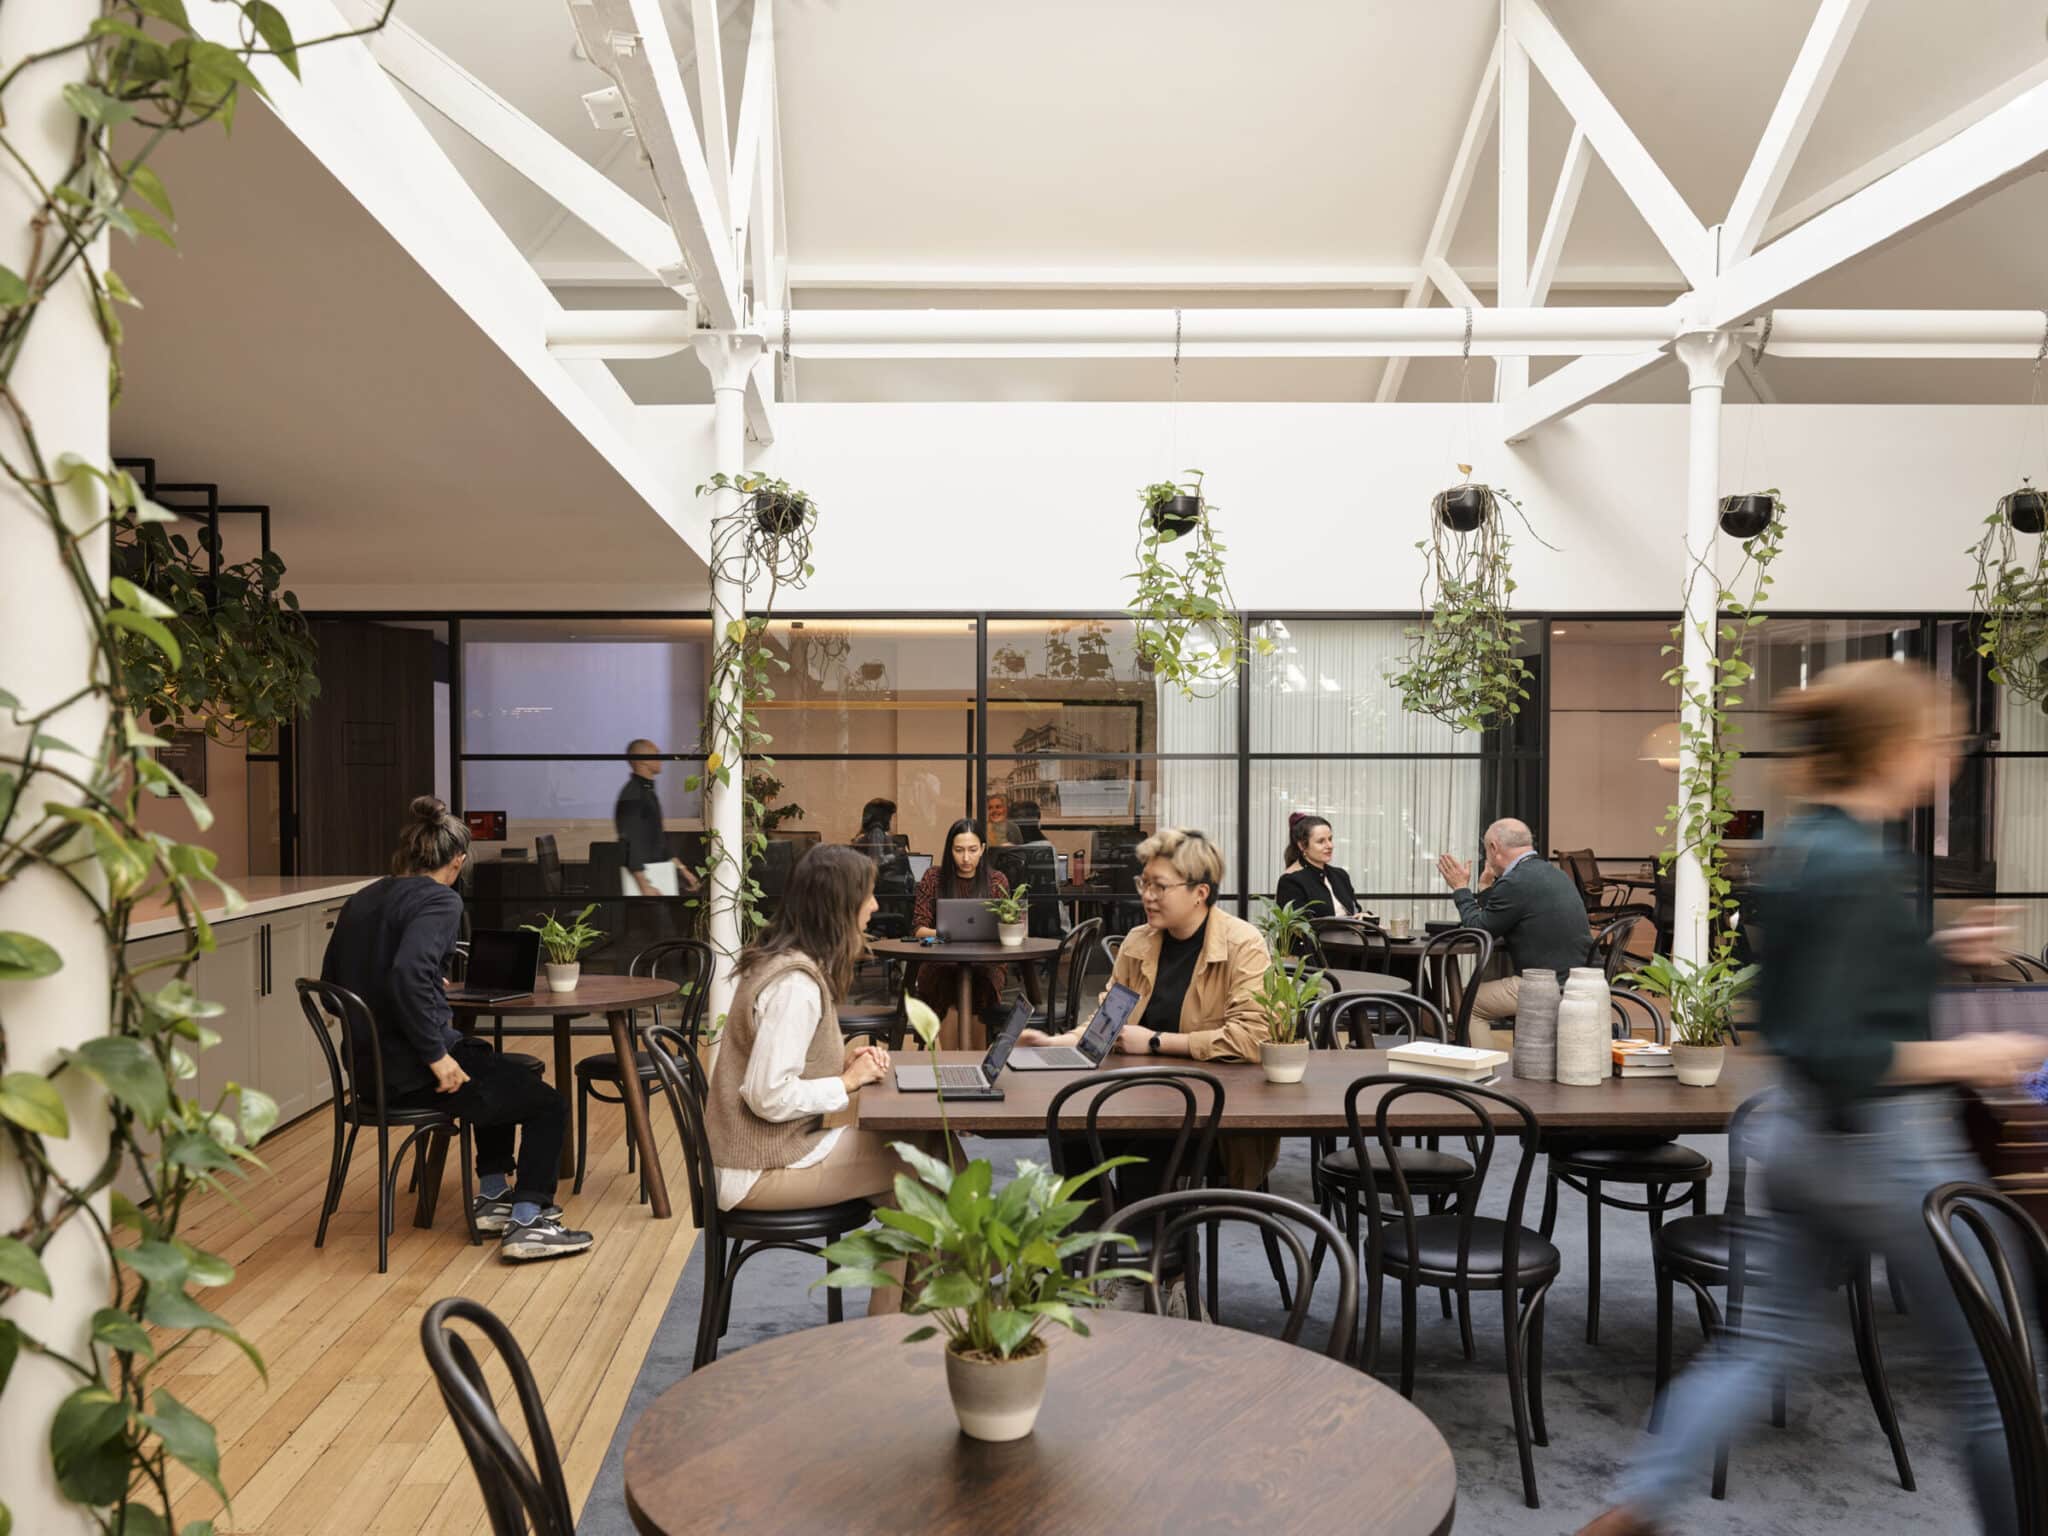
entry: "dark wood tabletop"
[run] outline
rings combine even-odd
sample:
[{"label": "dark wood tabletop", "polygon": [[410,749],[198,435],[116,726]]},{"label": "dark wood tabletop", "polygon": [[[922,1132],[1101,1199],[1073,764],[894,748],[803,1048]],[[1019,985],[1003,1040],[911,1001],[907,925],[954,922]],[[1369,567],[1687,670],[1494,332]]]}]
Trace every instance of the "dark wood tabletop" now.
[{"label": "dark wood tabletop", "polygon": [[949,942],[926,945],[914,939],[874,939],[868,944],[872,953],[894,959],[927,961],[936,964],[1001,964],[1043,960],[1057,953],[1060,941],[1027,936],[1018,946],[1005,946],[998,943]]},{"label": "dark wood tabletop", "polygon": [[1366,991],[1407,992],[1413,989],[1412,980],[1406,977],[1377,972],[1354,970],[1332,967],[1322,971],[1335,991]]},{"label": "dark wood tabletop", "polygon": [[656,978],[609,975],[583,975],[574,991],[556,992],[547,989],[495,1002],[449,999],[454,1011],[506,1017],[573,1016],[633,1009],[665,1002],[679,990],[676,981]]},{"label": "dark wood tabletop", "polygon": [[[659,1397],[634,1426],[623,1460],[628,1509],[642,1536],[703,1532],[870,1532],[896,1536],[1034,1536],[1057,1532],[1305,1531],[1437,1536],[1452,1529],[1457,1475],[1448,1444],[1420,1410],[1366,1374],[1312,1350],[1225,1327],[1125,1313],[1091,1314],[1089,1339],[1052,1328],[1047,1397],[1032,1435],[996,1445],[961,1434],[947,1395],[941,1339],[905,1346],[902,1318],[871,1318],[812,1328],[744,1348],[691,1375]],[[1188,1455],[1185,1424],[1219,1454]]]},{"label": "dark wood tabletop", "polygon": [[[1759,1048],[1729,1048],[1721,1080],[1711,1089],[1681,1085],[1673,1078],[1609,1080],[1584,1088],[1503,1077],[1492,1087],[1524,1101],[1544,1129],[1673,1134],[1722,1131],[1742,1100],[1771,1081],[1771,1058]],[[1301,1134],[1344,1129],[1343,1098],[1356,1077],[1387,1070],[1382,1051],[1314,1051],[1302,1083],[1282,1085],[1268,1083],[1257,1065],[1213,1061],[1194,1063],[1224,1083],[1223,1127],[1226,1131]],[[1002,1101],[949,1103],[946,1118],[952,1129],[999,1137],[1042,1137],[1049,1100],[1077,1074],[1055,1070],[1001,1075]],[[934,1094],[896,1092],[892,1077],[864,1087],[856,1097],[860,1125],[880,1131],[937,1130],[940,1121]],[[1182,1102],[1176,1093],[1148,1090],[1125,1091],[1106,1108],[1098,1123],[1103,1131],[1170,1132],[1179,1128]],[[1414,1095],[1397,1103],[1389,1122],[1403,1132],[1454,1132],[1472,1123],[1456,1102],[1433,1095]],[[1065,1118],[1077,1131],[1085,1124],[1085,1096],[1077,1096]],[[1109,1066],[1143,1066],[1149,1058],[1113,1054]],[[965,1064],[979,1060],[974,1053],[947,1052],[937,1059]],[[1377,1092],[1361,1096],[1362,1114],[1378,1102]]]}]

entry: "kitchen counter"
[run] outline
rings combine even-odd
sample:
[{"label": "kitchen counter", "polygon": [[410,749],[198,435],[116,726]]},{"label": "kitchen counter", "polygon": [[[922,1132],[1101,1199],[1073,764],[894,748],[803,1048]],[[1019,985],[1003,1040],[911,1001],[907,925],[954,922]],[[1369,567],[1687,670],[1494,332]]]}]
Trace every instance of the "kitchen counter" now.
[{"label": "kitchen counter", "polygon": [[[229,881],[248,903],[232,916],[239,919],[327,901],[341,901],[380,877],[372,876],[262,876],[232,877]],[[136,906],[130,922],[128,940],[133,941],[174,933],[181,928],[172,902],[161,900]],[[229,920],[230,915],[217,891],[201,909],[209,924]]]}]

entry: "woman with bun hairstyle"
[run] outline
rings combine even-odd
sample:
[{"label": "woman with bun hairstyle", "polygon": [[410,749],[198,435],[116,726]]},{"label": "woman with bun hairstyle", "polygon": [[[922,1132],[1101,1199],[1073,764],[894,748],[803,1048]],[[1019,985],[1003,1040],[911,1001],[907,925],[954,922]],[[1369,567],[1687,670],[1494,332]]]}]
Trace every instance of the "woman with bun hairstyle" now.
[{"label": "woman with bun hairstyle", "polygon": [[[1973,1492],[1979,1529],[2002,1535],[2020,1530],[2005,1433],[1991,1382],[1921,1214],[1926,1195],[1949,1181],[1986,1181],[1960,1130],[1959,1085],[2007,1090],[2043,1057],[2039,1038],[1998,1032],[1933,1039],[1933,998],[1943,959],[1973,965],[1998,952],[2000,914],[1980,908],[1931,941],[1915,898],[1915,867],[1885,835],[1953,777],[1960,720],[1953,692],[1929,672],[1884,659],[1839,666],[1776,704],[1792,752],[1793,792],[1804,802],[1788,820],[1759,894],[1758,1024],[1782,1071],[1757,1131],[1772,1210],[1750,1242],[1751,1279],[1740,1322],[1668,1389],[1661,1430],[1627,1458],[1620,1503],[1583,1529],[1594,1536],[1641,1536],[1661,1529],[1710,1456],[1753,1420],[1772,1383],[1813,1368],[1812,1347],[1831,1333],[1819,1320],[1846,1268],[1879,1253],[1911,1302],[1910,1321],[1928,1349]],[[1972,1251],[1986,1285],[1989,1266]]]},{"label": "woman with bun hairstyle", "polygon": [[1292,904],[1310,918],[1362,916],[1348,872],[1330,862],[1334,854],[1334,837],[1330,822],[1317,814],[1298,812],[1291,814],[1288,821],[1288,858],[1274,898],[1277,904]]},{"label": "woman with bun hairstyle", "polygon": [[[423,795],[413,801],[391,865],[392,873],[351,896],[337,917],[322,967],[322,980],[353,993],[367,1004],[375,1025],[388,1106],[446,1108],[468,1122],[474,1135],[481,1188],[471,1213],[477,1229],[500,1234],[500,1256],[511,1261],[557,1258],[585,1251],[593,1244],[590,1233],[562,1228],[553,1199],[569,1112],[560,1094],[536,1075],[507,1062],[487,1044],[456,1031],[442,981],[460,929],[463,902],[454,887],[469,854],[469,830],[439,799]],[[351,1083],[370,1083],[370,1064],[350,1063]]]}]

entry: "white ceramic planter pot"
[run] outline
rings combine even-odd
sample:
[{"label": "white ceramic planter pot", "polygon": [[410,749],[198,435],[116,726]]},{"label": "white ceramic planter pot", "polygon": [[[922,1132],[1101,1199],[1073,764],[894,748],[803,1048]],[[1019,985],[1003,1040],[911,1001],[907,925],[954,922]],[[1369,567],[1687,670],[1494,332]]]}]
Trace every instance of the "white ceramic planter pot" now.
[{"label": "white ceramic planter pot", "polygon": [[962,1431],[971,1438],[996,1442],[1017,1440],[1032,1432],[1046,1392],[1049,1351],[1040,1339],[1034,1352],[1005,1361],[990,1361],[964,1357],[948,1349],[944,1355],[950,1396]]},{"label": "white ceramic planter pot", "polygon": [[1603,973],[1598,968],[1573,968],[1566,977],[1557,1010],[1556,1039],[1556,1081],[1563,1086],[1594,1086],[1604,1083],[1611,1074],[1610,992]]},{"label": "white ceramic planter pot", "polygon": [[1304,1077],[1309,1059],[1309,1044],[1306,1040],[1289,1043],[1262,1042],[1260,1046],[1260,1061],[1265,1078],[1269,1083],[1282,1084],[1299,1083]]},{"label": "white ceramic planter pot", "polygon": [[1028,922],[1021,920],[1015,923],[998,923],[1000,943],[1004,947],[1021,947],[1027,935]]},{"label": "white ceramic planter pot", "polygon": [[549,990],[558,993],[574,992],[577,988],[580,975],[580,963],[559,964],[550,962],[545,965],[545,969]]},{"label": "white ceramic planter pot", "polygon": [[1676,1078],[1680,1083],[1688,1086],[1711,1087],[1717,1082],[1724,1065],[1725,1045],[1701,1046],[1674,1042],[1671,1047]]}]

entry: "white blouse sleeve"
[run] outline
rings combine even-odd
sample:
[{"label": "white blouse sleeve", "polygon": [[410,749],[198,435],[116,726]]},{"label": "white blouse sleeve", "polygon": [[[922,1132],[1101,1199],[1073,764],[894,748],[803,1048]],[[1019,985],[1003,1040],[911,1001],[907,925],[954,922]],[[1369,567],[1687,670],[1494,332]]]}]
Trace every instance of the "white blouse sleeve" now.
[{"label": "white blouse sleeve", "polygon": [[757,1026],[754,1046],[740,1091],[744,1103],[762,1119],[776,1124],[841,1110],[850,1102],[847,1090],[838,1077],[802,1078],[811,1042],[822,1015],[822,1001],[815,981],[799,972],[778,978],[762,992],[756,1002]]}]

